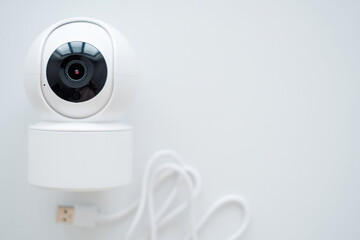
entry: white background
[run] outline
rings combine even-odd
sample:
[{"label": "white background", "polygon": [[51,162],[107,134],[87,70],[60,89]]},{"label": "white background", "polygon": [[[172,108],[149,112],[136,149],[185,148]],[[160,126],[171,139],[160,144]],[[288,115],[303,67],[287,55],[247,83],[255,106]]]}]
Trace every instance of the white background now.
[{"label": "white background", "polygon": [[[0,6],[1,85],[0,92],[0,239],[56,240],[65,239],[109,240],[121,239],[128,222],[122,221],[92,229],[79,229],[55,223],[56,205],[79,203],[94,204],[104,211],[120,209],[137,196],[144,164],[151,153],[163,147],[173,148],[181,153],[188,163],[196,167],[203,176],[204,188],[198,201],[200,215],[217,198],[228,193],[238,193],[247,198],[252,208],[251,225],[242,239],[263,240],[315,240],[360,239],[360,160],[360,129],[359,125],[360,79],[360,2],[355,0],[241,1],[218,0],[152,1],[31,1],[1,1]],[[30,187],[26,181],[26,147],[27,125],[40,120],[26,99],[21,76],[25,54],[33,39],[47,26],[59,20],[75,16],[95,17],[116,27],[129,39],[136,51],[142,75],[142,81],[135,100],[123,120],[135,127],[135,182],[130,186],[111,192],[82,194],[57,192]],[[224,240],[235,227],[239,216],[230,207],[210,223],[202,235],[203,240]],[[181,233],[186,227],[186,217],[182,217],[162,233],[163,239],[180,239]]]}]

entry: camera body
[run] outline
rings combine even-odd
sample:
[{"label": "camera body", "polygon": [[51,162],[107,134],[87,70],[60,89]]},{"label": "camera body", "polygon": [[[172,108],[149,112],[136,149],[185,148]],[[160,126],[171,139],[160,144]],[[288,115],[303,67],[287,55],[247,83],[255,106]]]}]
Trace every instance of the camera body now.
[{"label": "camera body", "polygon": [[132,174],[132,128],[119,122],[124,110],[129,104],[134,93],[138,76],[134,51],[128,41],[115,29],[104,23],[93,19],[83,18],[72,18],[60,22],[48,28],[39,35],[32,45],[28,53],[25,65],[24,77],[26,90],[32,104],[40,115],[42,121],[29,127],[28,148],[28,179],[31,184],[42,187],[76,191],[84,191],[101,190],[120,186],[130,182]]}]

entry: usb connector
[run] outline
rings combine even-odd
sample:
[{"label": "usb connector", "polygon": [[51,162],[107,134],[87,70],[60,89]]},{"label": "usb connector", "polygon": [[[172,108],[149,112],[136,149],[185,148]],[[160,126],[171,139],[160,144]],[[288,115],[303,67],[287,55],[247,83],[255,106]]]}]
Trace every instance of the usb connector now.
[{"label": "usb connector", "polygon": [[59,206],[57,210],[57,214],[56,221],[59,223],[73,223],[74,212],[74,208],[73,207],[63,206]]},{"label": "usb connector", "polygon": [[73,206],[59,206],[57,210],[57,214],[56,221],[59,223],[66,223],[71,224],[75,226],[86,227],[94,227],[96,224],[98,215],[98,211],[97,208],[90,206],[77,205]]}]

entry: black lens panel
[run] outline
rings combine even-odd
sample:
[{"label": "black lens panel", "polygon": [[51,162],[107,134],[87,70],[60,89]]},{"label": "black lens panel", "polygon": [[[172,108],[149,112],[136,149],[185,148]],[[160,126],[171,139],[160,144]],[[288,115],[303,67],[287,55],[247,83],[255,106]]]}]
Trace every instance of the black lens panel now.
[{"label": "black lens panel", "polygon": [[48,62],[46,72],[49,85],[56,95],[67,101],[74,102],[83,102],[92,99],[101,91],[105,84],[107,76],[107,66],[104,57],[96,47],[84,42],[69,42],[59,47],[51,56]]}]

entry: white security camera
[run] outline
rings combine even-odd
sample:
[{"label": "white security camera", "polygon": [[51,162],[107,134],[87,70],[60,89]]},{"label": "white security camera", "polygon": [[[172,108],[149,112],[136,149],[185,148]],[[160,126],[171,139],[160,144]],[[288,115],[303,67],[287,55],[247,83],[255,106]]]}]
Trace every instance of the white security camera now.
[{"label": "white security camera", "polygon": [[93,19],[81,18],[75,18],[60,22],[48,28],[35,40],[30,49],[26,60],[24,77],[26,89],[31,102],[41,116],[42,121],[29,127],[28,146],[28,179],[31,184],[42,187],[76,191],[87,191],[107,189],[120,186],[130,182],[132,175],[132,128],[119,123],[120,117],[131,99],[138,77],[134,53],[128,41],[115,29],[104,23]]}]

